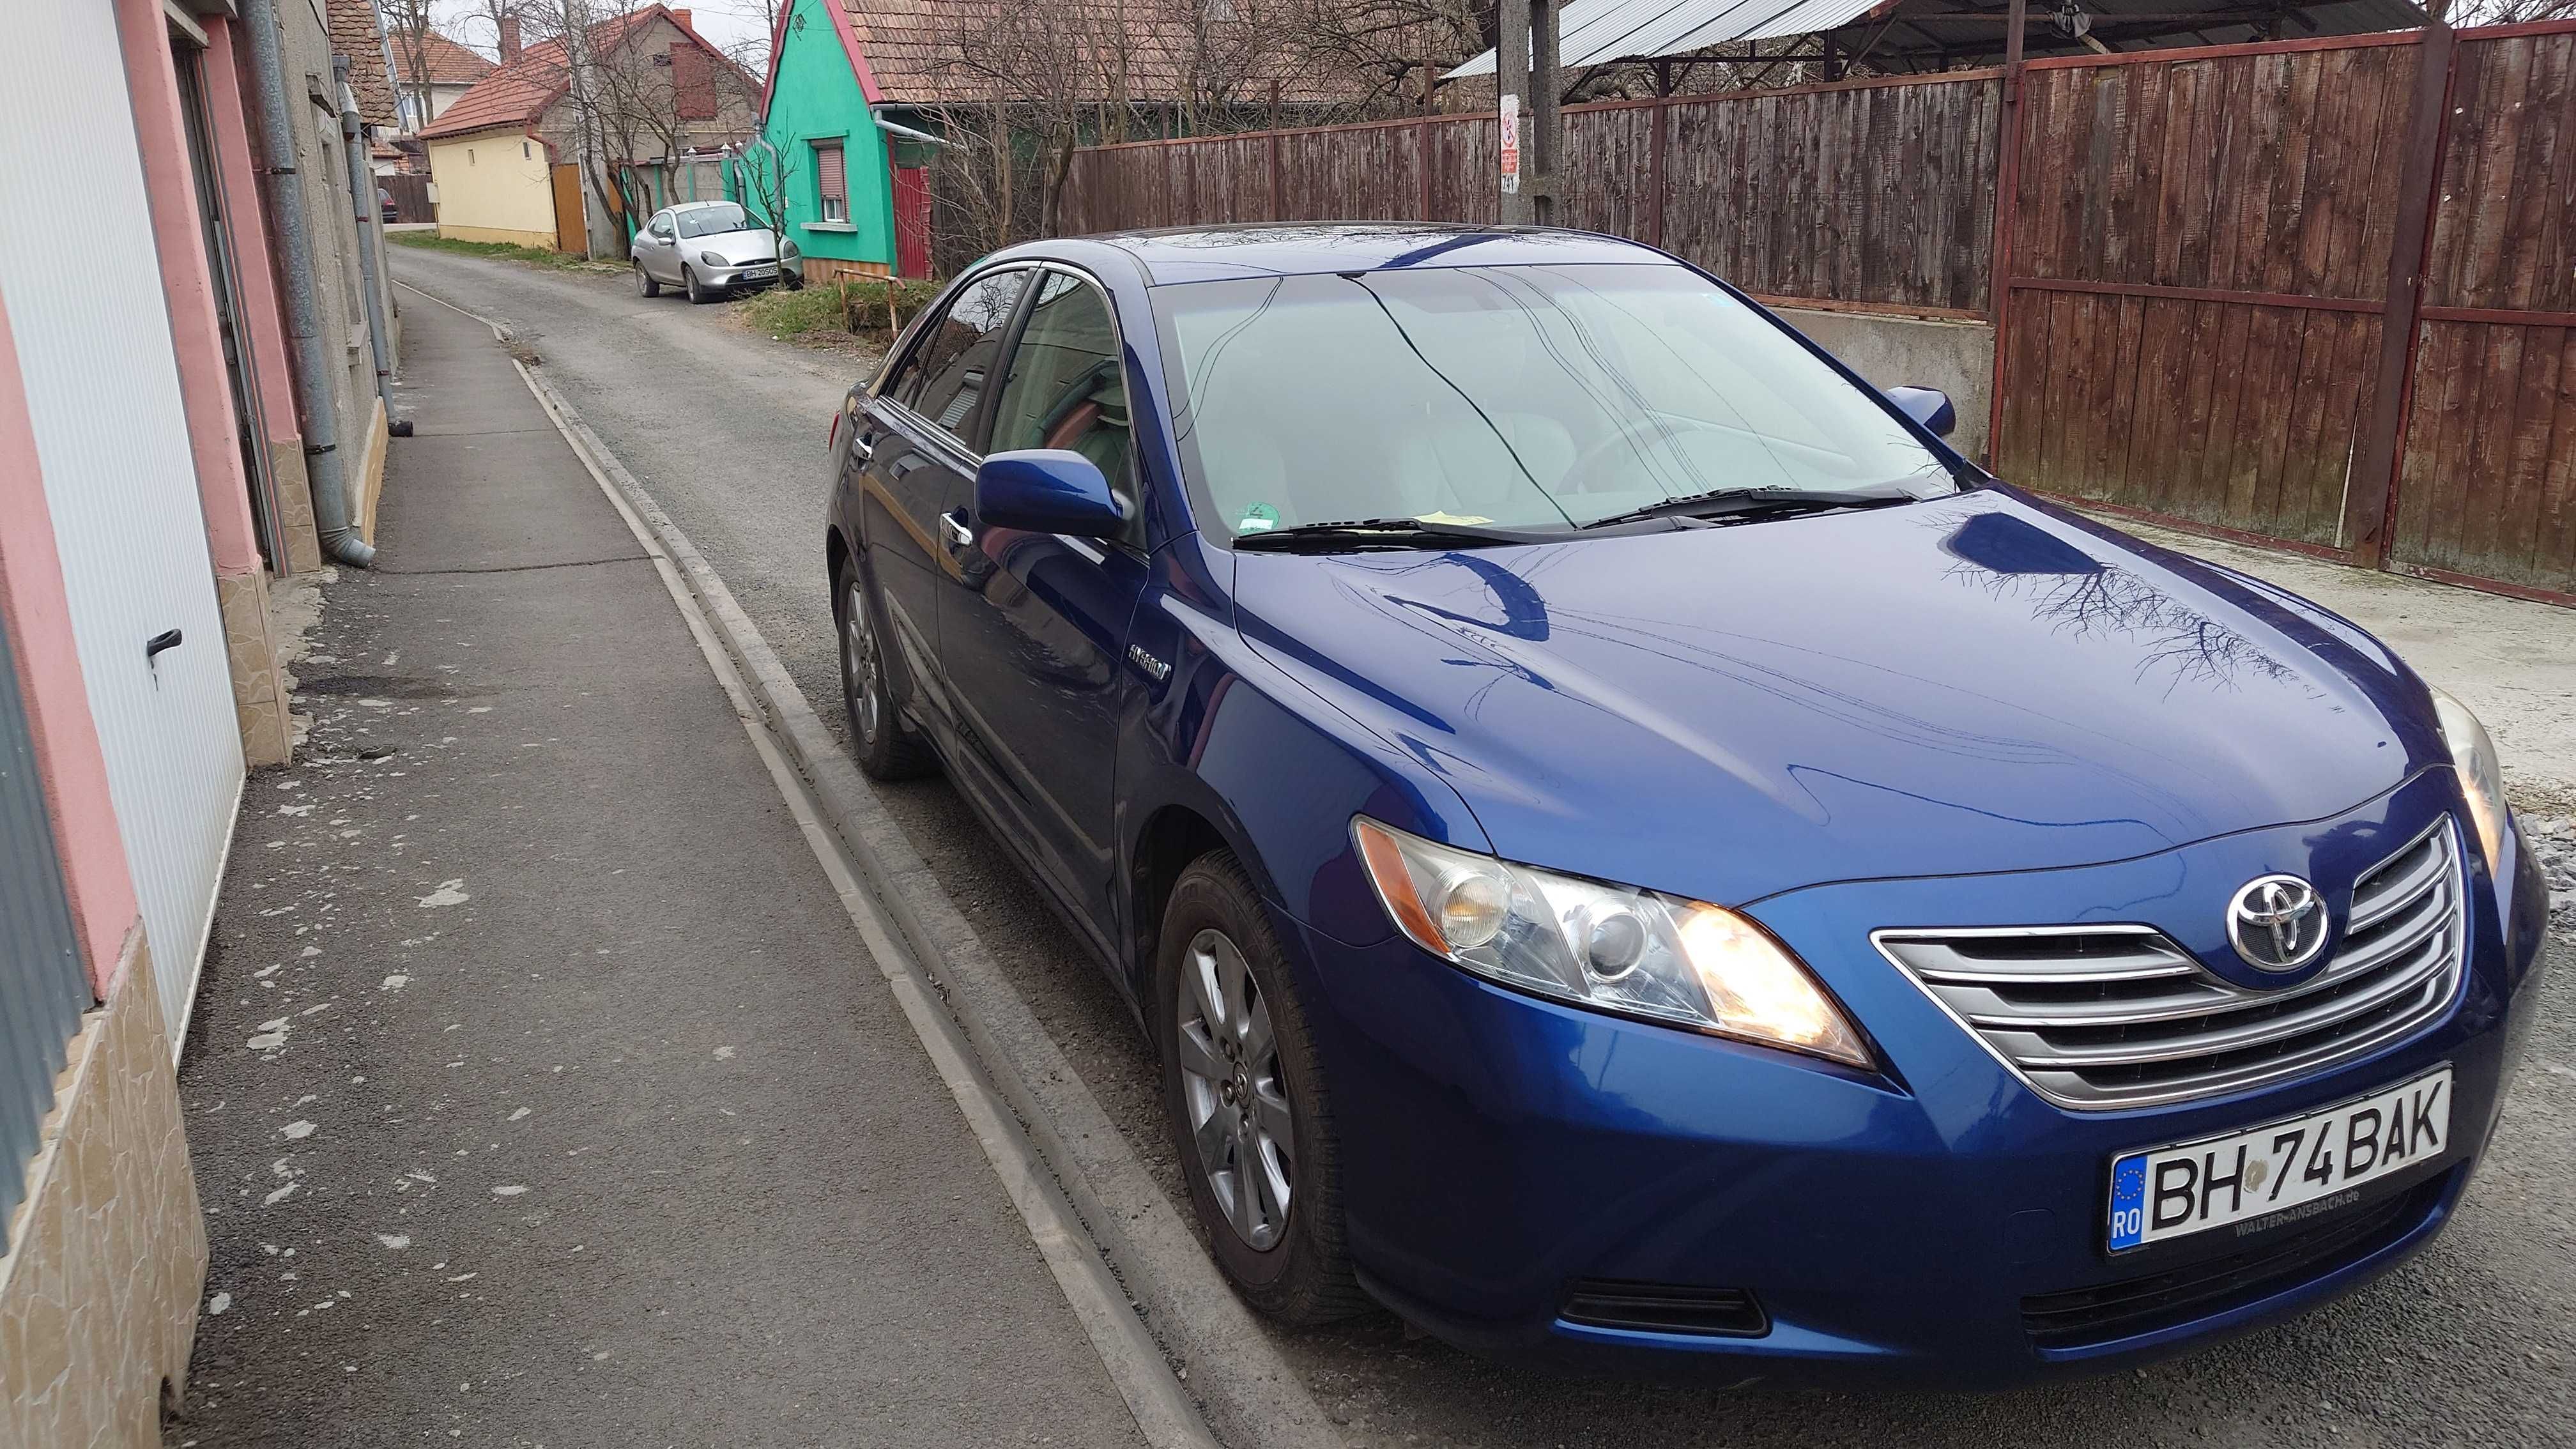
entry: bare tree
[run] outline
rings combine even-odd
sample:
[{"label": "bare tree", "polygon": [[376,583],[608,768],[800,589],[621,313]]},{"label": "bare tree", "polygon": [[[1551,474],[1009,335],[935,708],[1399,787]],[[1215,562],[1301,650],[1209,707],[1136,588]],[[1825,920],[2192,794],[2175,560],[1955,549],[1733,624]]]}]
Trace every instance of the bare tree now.
[{"label": "bare tree", "polygon": [[434,30],[431,0],[380,0],[380,12],[400,73],[392,79],[399,99],[409,105],[404,130],[415,131],[426,127],[431,119],[432,92],[428,71],[427,40]]}]

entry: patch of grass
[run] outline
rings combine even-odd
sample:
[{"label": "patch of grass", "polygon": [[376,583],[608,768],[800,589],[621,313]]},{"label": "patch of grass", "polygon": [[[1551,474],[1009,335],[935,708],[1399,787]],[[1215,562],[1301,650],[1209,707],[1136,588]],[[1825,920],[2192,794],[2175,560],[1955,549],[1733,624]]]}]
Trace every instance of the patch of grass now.
[{"label": "patch of grass", "polygon": [[567,269],[586,265],[588,259],[547,249],[532,248],[512,243],[482,242],[445,238],[433,232],[389,232],[386,239],[394,244],[455,254],[512,260],[549,268]]},{"label": "patch of grass", "polygon": [[[814,335],[855,337],[881,344],[889,340],[888,284],[882,281],[817,282],[795,291],[775,287],[754,296],[742,306],[742,321],[757,331],[780,340],[803,339],[822,340]],[[906,279],[892,284],[892,301],[897,320],[906,324],[938,295],[939,283]]]}]

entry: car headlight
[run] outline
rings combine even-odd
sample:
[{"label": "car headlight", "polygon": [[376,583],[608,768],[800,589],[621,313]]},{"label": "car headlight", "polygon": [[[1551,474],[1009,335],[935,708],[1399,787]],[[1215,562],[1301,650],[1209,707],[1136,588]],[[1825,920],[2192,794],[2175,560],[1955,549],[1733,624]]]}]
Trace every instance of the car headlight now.
[{"label": "car headlight", "polygon": [[2466,807],[2491,874],[2499,868],[2502,837],[2507,814],[2498,758],[2488,733],[2469,709],[2440,688],[2431,688],[2437,723],[2459,777]]},{"label": "car headlight", "polygon": [[1353,823],[1354,840],[1375,890],[1397,926],[1420,947],[1488,979],[1563,1002],[1660,1021],[1866,1067],[1873,1057],[1855,1028],[1799,961],[1750,920],[1715,905],[1563,875],[1447,847],[1358,816]]},{"label": "car headlight", "polygon": [[701,254],[702,262],[712,267],[726,267],[732,265],[727,259],[720,255],[711,251],[706,251]]}]

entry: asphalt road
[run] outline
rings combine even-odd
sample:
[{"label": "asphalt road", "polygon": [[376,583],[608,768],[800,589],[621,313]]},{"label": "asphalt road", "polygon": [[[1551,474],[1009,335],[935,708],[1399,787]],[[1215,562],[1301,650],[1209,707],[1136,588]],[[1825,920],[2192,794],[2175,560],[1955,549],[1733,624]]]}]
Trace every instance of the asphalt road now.
[{"label": "asphalt road", "polygon": [[[1385,1314],[1278,1341],[1355,1445],[1943,1445],[1974,1446],[2576,1444],[2576,989],[2576,911],[2561,910],[2541,1023],[2497,1141],[2452,1232],[2400,1270],[2327,1310],[2178,1361],[2124,1374],[2002,1395],[1844,1395],[1757,1388],[1725,1392],[1506,1372],[1407,1332]],[[825,718],[838,723],[838,693],[820,540],[825,425],[860,363],[769,341],[727,320],[731,308],[639,299],[616,278],[400,251],[396,277],[512,325],[568,396],[719,571]],[[935,780],[886,791],[890,810],[1128,1138],[1175,1193],[1146,1047],[1096,969],[1064,952],[1060,927],[951,790]]]}]

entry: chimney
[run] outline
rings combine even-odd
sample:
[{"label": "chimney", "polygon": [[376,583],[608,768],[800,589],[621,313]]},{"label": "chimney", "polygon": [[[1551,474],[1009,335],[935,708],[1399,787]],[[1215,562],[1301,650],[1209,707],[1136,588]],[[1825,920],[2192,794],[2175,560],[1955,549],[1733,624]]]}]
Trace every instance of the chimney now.
[{"label": "chimney", "polygon": [[520,22],[516,15],[506,14],[498,20],[498,49],[501,62],[506,63],[516,58],[521,51]]},{"label": "chimney", "polygon": [[669,12],[677,25],[684,30],[693,32],[692,17],[692,10],[687,8],[673,8]]}]

